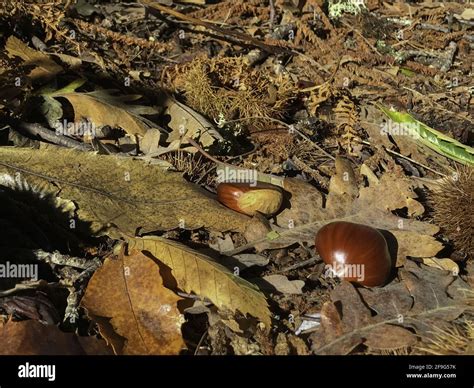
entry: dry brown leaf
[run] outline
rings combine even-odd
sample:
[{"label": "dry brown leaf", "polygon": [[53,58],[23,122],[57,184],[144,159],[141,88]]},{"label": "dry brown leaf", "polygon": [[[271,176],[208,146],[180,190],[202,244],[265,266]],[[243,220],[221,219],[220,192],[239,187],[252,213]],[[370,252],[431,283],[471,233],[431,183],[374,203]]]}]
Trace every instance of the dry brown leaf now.
[{"label": "dry brown leaf", "polygon": [[255,286],[243,279],[233,274],[223,266],[215,262],[207,256],[191,249],[182,244],[159,237],[150,236],[142,238],[132,238],[128,240],[129,248],[146,252],[170,268],[179,288],[188,293],[192,292],[202,297],[207,298],[220,309],[228,309],[234,312],[238,310],[243,315],[249,314],[261,320],[269,330],[271,324],[270,313],[265,297],[257,290]]},{"label": "dry brown leaf", "polygon": [[[364,304],[351,284],[344,281],[331,294],[331,298],[334,303],[326,302],[321,311],[321,324],[317,331],[310,336],[313,341],[312,349],[316,354],[347,354],[363,342],[363,338],[359,330],[369,325],[371,318],[370,312]],[[336,302],[339,302],[340,313],[336,307]],[[343,338],[343,340],[338,339]]]},{"label": "dry brown leaf", "polygon": [[417,337],[409,331],[399,326],[386,324],[384,325],[375,327],[366,335],[366,339],[364,343],[370,350],[375,350],[381,352],[388,352],[413,346],[417,341]]},{"label": "dry brown leaf", "polygon": [[397,259],[396,266],[399,267],[405,264],[407,256],[419,258],[431,257],[439,252],[443,249],[443,244],[434,238],[433,236],[416,232],[400,230],[392,230],[391,233],[396,239],[398,248],[397,253]]},{"label": "dry brown leaf", "polygon": [[[315,235],[319,228],[330,222],[337,221],[346,221],[365,224],[382,230],[387,240],[392,257],[397,258],[396,265],[401,267],[408,256],[415,257],[434,257],[444,246],[432,236],[440,230],[436,225],[394,215],[392,211],[409,206],[412,212],[419,213],[422,207],[415,199],[413,190],[403,177],[397,178],[392,175],[383,176],[379,181],[370,178],[368,187],[363,187],[359,190],[357,186],[357,178],[349,162],[339,157],[336,161],[336,173],[331,177],[329,193],[326,198],[326,206],[322,207],[323,200],[318,190],[308,183],[291,179],[285,179],[285,190],[290,193],[289,206],[276,216],[278,227],[272,228],[279,234],[275,237],[255,240],[248,245],[253,245],[263,242],[274,249],[290,245],[298,241],[302,241],[313,245]],[[288,202],[283,204],[288,206]]]},{"label": "dry brown leaf", "polygon": [[108,355],[112,354],[111,349],[107,347],[105,341],[92,337],[80,337],[70,333],[63,332],[55,325],[45,325],[33,320],[28,320],[19,322],[9,321],[2,326],[0,324],[0,341],[2,345],[0,348],[0,355]]},{"label": "dry brown leaf", "polygon": [[[139,252],[132,252],[129,256],[121,254],[117,259],[106,259],[103,266],[95,273],[89,283],[81,303],[93,320],[96,317],[108,318],[116,333],[127,340],[122,348],[114,348],[115,353],[120,354],[163,355],[178,354],[185,347],[181,332],[181,325],[184,321],[183,317],[177,307],[177,303],[182,299],[164,286],[160,273],[160,269],[155,261]],[[112,337],[111,343],[117,344]],[[99,326],[104,322],[98,320]],[[101,334],[107,333],[105,329]]]},{"label": "dry brown leaf", "polygon": [[290,281],[286,276],[277,274],[272,275],[264,276],[262,279],[267,282],[279,292],[285,294],[302,294],[302,289],[306,283],[301,280],[294,280]]},{"label": "dry brown leaf", "polygon": [[129,105],[125,105],[119,102],[121,98],[116,98],[108,94],[104,91],[97,91],[89,93],[80,93],[76,92],[59,94],[54,93],[53,97],[62,97],[68,100],[73,107],[74,111],[75,121],[78,122],[84,119],[90,120],[96,127],[110,126],[114,128],[123,128],[130,136],[144,136],[152,124],[138,114],[138,108],[144,108],[140,110],[140,114],[158,114],[157,110],[153,108]]},{"label": "dry brown leaf", "polygon": [[391,172],[387,172],[376,182],[371,183],[368,187],[364,187],[359,190],[360,196],[364,198],[367,202],[371,201],[373,205],[385,211],[389,211],[406,208],[410,217],[422,215],[425,210],[422,204],[416,200],[417,196],[414,191],[413,182],[400,174],[398,174]]},{"label": "dry brown leaf", "polygon": [[3,179],[3,183],[27,180],[32,188],[55,196],[60,192],[62,198],[70,200],[77,204],[77,213],[80,220],[91,223],[92,232],[119,235],[116,230],[133,236],[138,231],[147,232],[177,228],[195,229],[203,226],[215,230],[244,230],[250,218],[226,208],[200,187],[186,182],[179,173],[168,171],[158,166],[148,165],[141,161],[125,158],[73,151],[57,147],[47,147],[41,150],[7,147],[0,147],[0,178],[5,172],[11,179]]},{"label": "dry brown leaf", "polygon": [[400,275],[409,292],[413,299],[414,303],[410,311],[411,314],[423,314],[424,319],[442,319],[448,321],[455,319],[468,307],[462,300],[454,300],[447,292],[449,286],[455,281],[462,282],[465,288],[470,289],[461,279],[455,276],[450,272],[422,265],[418,266],[415,262],[407,261]]},{"label": "dry brown leaf", "polygon": [[[466,292],[470,291],[470,286],[459,278],[454,278],[450,273],[421,265],[420,267],[412,261],[407,261],[404,268],[400,270],[401,282],[393,282],[384,287],[367,289],[355,287],[349,283],[344,281],[331,292],[331,302],[326,302],[321,311],[321,326],[311,337],[313,341],[313,351],[319,354],[346,354],[365,341],[367,346],[379,351],[391,351],[408,348],[414,345],[414,336],[409,332],[401,332],[401,328],[410,328],[415,330],[419,336],[429,338],[433,325],[441,326],[456,319],[469,308],[462,291]],[[387,325],[395,325],[398,329],[387,329]],[[374,316],[370,310],[376,313]],[[391,334],[397,334],[396,338]]]},{"label": "dry brown leaf", "polygon": [[156,128],[149,128],[145,134],[140,144],[140,151],[147,155],[148,154],[153,154],[159,151],[160,148],[164,148],[159,145],[161,135],[161,131]]},{"label": "dry brown leaf", "polygon": [[168,96],[165,102],[166,111],[164,112],[170,115],[171,119],[168,125],[173,131],[169,136],[167,140],[171,142],[175,140],[183,139],[184,144],[186,138],[199,138],[200,143],[205,147],[209,147],[211,145],[217,140],[221,141],[224,140],[223,138],[210,122],[201,115],[185,105],[180,103],[170,96]]},{"label": "dry brown leaf", "polygon": [[288,228],[303,225],[315,220],[324,217],[323,202],[323,196],[315,187],[299,179],[293,178],[286,178],[283,183],[283,187],[285,191],[283,205],[285,208],[278,216],[278,223],[280,226]]},{"label": "dry brown leaf", "polygon": [[30,73],[29,76],[32,80],[47,81],[63,71],[62,67],[58,65],[48,56],[40,52],[29,47],[19,39],[13,36],[9,36],[5,45],[5,49],[10,58],[19,57],[23,60],[25,65],[34,67]]},{"label": "dry brown leaf", "polygon": [[[372,318],[371,313],[354,287],[354,286],[344,280],[331,294],[332,302],[326,302],[321,311],[321,325],[316,332],[311,335],[313,342],[312,349],[317,354],[335,354],[342,355],[351,353],[357,347],[366,341],[373,345],[377,342],[377,349],[392,350],[412,346],[416,337],[404,328],[390,329],[387,322],[382,322],[376,317]],[[396,341],[389,337],[380,336],[381,331],[388,331],[393,330],[398,336]],[[396,348],[391,347],[396,344]]]}]

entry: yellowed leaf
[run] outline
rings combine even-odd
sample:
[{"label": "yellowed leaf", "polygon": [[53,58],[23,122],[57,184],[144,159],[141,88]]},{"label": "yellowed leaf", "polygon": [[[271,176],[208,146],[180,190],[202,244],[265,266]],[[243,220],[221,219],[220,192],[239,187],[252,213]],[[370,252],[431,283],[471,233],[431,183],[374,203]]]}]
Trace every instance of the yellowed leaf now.
[{"label": "yellowed leaf", "polygon": [[208,120],[201,115],[185,105],[168,96],[165,101],[166,113],[170,115],[171,121],[167,124],[173,131],[168,138],[168,143],[182,138],[185,143],[185,138],[199,138],[199,140],[203,146],[207,147],[213,144],[215,140],[224,140],[220,134]]},{"label": "yellowed leaf", "polygon": [[177,242],[154,236],[140,238],[132,238],[128,240],[129,248],[149,253],[154,257],[170,268],[179,288],[189,293],[193,292],[199,296],[209,298],[219,309],[228,309],[235,312],[237,310],[244,315],[249,314],[261,320],[269,330],[271,321],[268,306],[264,295],[257,290],[255,286],[243,279],[233,274],[223,266],[213,261],[210,257],[189,248]]},{"label": "yellowed leaf", "polygon": [[452,260],[448,258],[438,258],[432,257],[434,258],[425,258],[423,259],[423,263],[428,266],[440,269],[449,271],[455,275],[459,275],[459,267],[457,263]]},{"label": "yellowed leaf", "polygon": [[42,150],[24,148],[0,147],[0,181],[4,177],[1,184],[14,183],[15,179],[26,180],[30,186],[57,197],[59,191],[62,198],[73,201],[76,205],[76,211],[80,221],[91,223],[90,228],[93,233],[114,235],[118,237],[121,232],[133,235],[138,231],[147,232],[172,229],[180,226],[187,229],[193,229],[203,227],[218,231],[233,230],[243,231],[251,218],[224,207],[211,195],[198,186],[185,181],[179,173],[168,171],[158,166],[148,165],[142,161],[110,155],[99,155],[54,147],[48,147]]}]

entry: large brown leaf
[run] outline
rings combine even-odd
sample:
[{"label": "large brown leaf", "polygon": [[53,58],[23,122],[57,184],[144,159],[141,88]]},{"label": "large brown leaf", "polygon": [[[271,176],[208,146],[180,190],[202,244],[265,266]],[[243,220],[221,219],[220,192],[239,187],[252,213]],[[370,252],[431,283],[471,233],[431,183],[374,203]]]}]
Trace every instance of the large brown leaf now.
[{"label": "large brown leaf", "polygon": [[73,334],[63,332],[55,325],[46,325],[34,320],[27,320],[18,322],[10,321],[0,326],[0,355],[108,355],[112,354],[112,350],[106,345],[105,341],[92,337],[80,337]]},{"label": "large brown leaf", "polygon": [[[76,122],[82,119],[89,119],[96,127],[102,127],[106,125],[123,128],[129,134],[133,136],[139,135],[144,136],[149,128],[155,125],[144,118],[140,114],[158,114],[157,110],[153,108],[144,106],[125,104],[124,99],[128,96],[122,97],[116,97],[103,90],[87,93],[69,92],[71,93],[55,93],[50,95],[54,97],[62,97],[68,100],[73,107]],[[131,96],[132,99],[137,96]]]},{"label": "large brown leaf", "polygon": [[[184,347],[184,343],[181,333],[181,325],[184,320],[177,307],[177,303],[182,299],[170,290],[164,287],[159,266],[151,259],[138,252],[134,252],[129,256],[121,254],[118,259],[107,259],[104,264],[94,275],[90,281],[81,303],[87,310],[92,319],[97,322],[101,330],[101,334],[112,344],[117,354],[140,354],[155,355],[178,354]],[[117,334],[126,339],[125,343],[117,341]]]}]

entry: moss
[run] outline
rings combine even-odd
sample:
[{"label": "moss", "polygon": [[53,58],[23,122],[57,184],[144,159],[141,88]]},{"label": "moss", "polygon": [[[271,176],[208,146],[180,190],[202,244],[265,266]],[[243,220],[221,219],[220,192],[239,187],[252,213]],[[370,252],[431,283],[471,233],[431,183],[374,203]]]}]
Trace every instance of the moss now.
[{"label": "moss", "polygon": [[328,0],[328,5],[329,17],[332,19],[336,19],[340,17],[344,13],[348,13],[356,15],[360,14],[366,8],[364,0]]}]

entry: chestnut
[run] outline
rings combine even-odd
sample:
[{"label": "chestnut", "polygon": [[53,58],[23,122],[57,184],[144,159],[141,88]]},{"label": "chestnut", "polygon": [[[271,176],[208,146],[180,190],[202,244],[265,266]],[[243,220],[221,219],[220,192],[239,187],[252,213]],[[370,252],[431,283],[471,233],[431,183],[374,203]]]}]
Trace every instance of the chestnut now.
[{"label": "chestnut", "polygon": [[253,183],[236,183],[224,182],[217,185],[217,193],[218,199],[222,204],[238,212],[252,216],[259,212],[267,216],[273,215],[280,209],[283,199],[282,191],[278,187],[271,184],[261,183],[251,184]]},{"label": "chestnut", "polygon": [[327,224],[320,229],[317,234],[315,240],[315,248],[321,257],[333,274],[346,280],[370,287],[379,286],[383,285],[388,281],[391,271],[391,259],[386,241],[384,237],[378,230],[366,225],[340,221]]}]

